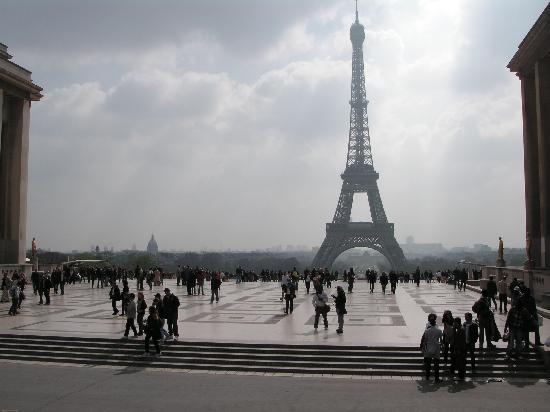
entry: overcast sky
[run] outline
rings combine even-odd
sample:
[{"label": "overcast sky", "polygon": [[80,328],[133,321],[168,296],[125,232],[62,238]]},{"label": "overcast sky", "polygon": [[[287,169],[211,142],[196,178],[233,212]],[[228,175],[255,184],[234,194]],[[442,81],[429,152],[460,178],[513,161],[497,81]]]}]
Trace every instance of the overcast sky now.
[{"label": "overcast sky", "polygon": [[[355,18],[353,0],[190,0],[152,1],[0,0],[0,42],[7,44],[15,62],[33,71],[33,80],[44,88],[44,98],[32,106],[29,181],[29,237],[36,236],[41,247],[61,250],[88,249],[93,244],[143,249],[153,232],[161,249],[258,249],[280,244],[320,246],[337,204],[347,150],[351,64],[349,28]],[[521,41],[547,4],[547,0],[360,0],[360,21],[366,26],[365,59],[369,119],[375,168],[380,174],[379,187],[388,218],[394,223],[398,242],[411,235],[419,242],[441,242],[446,246],[486,243],[494,247],[502,235],[506,246],[523,246],[525,219],[520,81],[505,68]],[[370,219],[366,197],[355,196],[353,221]]]}]

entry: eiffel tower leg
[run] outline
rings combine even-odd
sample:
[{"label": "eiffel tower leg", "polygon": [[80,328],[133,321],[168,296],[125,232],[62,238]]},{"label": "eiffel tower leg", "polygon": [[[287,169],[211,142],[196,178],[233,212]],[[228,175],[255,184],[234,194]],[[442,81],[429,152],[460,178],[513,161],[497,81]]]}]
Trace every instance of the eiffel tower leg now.
[{"label": "eiffel tower leg", "polygon": [[312,264],[314,268],[330,268],[332,264],[337,256],[338,255],[334,256],[342,241],[339,237],[337,237],[332,234],[327,233],[327,234],[320,248],[314,258]]}]

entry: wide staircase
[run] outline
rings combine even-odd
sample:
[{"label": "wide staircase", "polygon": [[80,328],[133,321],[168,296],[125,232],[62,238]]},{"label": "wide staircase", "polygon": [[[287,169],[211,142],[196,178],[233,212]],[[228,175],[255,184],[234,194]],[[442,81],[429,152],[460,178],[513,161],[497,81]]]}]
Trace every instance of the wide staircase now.
[{"label": "wide staircase", "polygon": [[[158,358],[143,357],[143,340],[129,340],[94,338],[0,334],[0,360],[64,363],[86,365],[103,365],[121,367],[152,367],[156,368],[275,373],[393,376],[421,376],[423,359],[417,347],[387,347],[265,344],[178,341],[165,343],[162,347],[162,356]],[[479,353],[476,378],[550,378],[550,372],[545,368],[542,356],[531,350],[520,361],[506,362],[504,349]]]}]

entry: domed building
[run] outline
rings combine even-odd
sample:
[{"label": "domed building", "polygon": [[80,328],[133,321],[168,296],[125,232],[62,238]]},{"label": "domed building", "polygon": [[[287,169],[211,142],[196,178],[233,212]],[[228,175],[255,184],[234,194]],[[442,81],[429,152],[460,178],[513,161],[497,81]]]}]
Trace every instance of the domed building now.
[{"label": "domed building", "polygon": [[151,238],[148,243],[147,248],[147,252],[150,254],[154,254],[154,255],[158,254],[158,246],[154,236],[154,234],[152,234]]}]

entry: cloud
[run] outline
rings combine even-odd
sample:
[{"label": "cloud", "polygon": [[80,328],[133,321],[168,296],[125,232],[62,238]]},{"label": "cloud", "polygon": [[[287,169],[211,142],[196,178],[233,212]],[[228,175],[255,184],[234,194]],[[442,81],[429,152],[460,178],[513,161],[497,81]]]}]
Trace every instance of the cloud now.
[{"label": "cloud", "polygon": [[[129,9],[127,2],[58,3],[8,2],[0,19],[0,33],[7,38],[16,62],[26,64],[45,85],[45,98],[32,106],[29,231],[51,249],[86,249],[92,244],[108,244],[120,248],[144,244],[153,231],[161,248],[258,248],[281,244],[319,245],[324,237],[324,223],[331,220],[337,202],[347,149],[351,68],[349,26],[353,20],[353,1],[253,2],[145,2]],[[517,4],[508,2],[483,5],[465,0],[449,3],[429,0],[390,2],[380,0],[359,5],[367,34],[365,49],[370,128],[375,166],[380,175],[379,186],[389,220],[395,223],[399,241],[412,234],[419,241],[440,241],[448,245],[490,243],[499,233],[512,245],[523,245],[524,216],[519,82],[504,67],[539,12],[541,2],[534,2],[516,15]],[[24,15],[28,31],[21,30]]]}]

